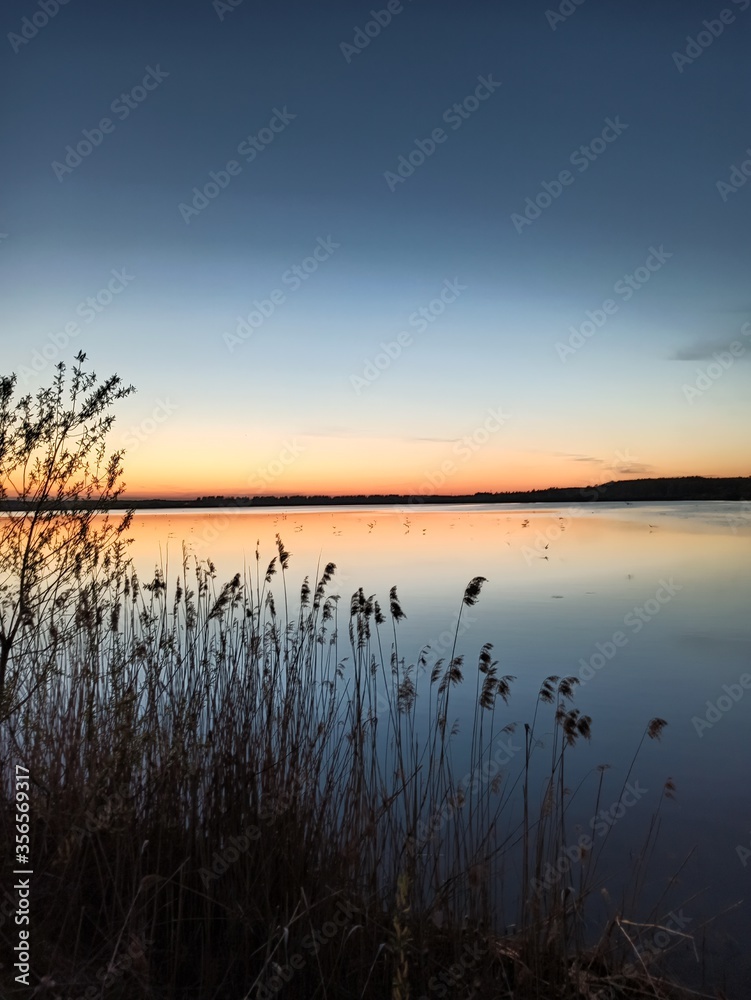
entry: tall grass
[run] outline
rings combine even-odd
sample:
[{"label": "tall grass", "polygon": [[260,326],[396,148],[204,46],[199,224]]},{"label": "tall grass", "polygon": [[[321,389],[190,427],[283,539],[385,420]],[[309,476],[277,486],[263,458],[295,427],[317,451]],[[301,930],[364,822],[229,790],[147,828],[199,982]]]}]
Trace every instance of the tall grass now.
[{"label": "tall grass", "polygon": [[[566,889],[546,875],[568,846],[568,762],[580,739],[589,739],[591,720],[574,708],[575,678],[546,677],[518,756],[516,781],[498,762],[497,747],[512,729],[505,716],[514,678],[500,674],[489,643],[480,648],[476,668],[459,649],[459,622],[448,659],[434,661],[424,649],[413,664],[405,659],[399,633],[404,613],[395,587],[385,609],[359,589],[345,610],[331,588],[336,566],[329,563],[288,600],[289,555],[278,537],[276,556],[221,584],[211,562],[191,561],[186,552],[175,578],[166,567],[144,583],[118,547],[95,578],[82,580],[69,612],[71,628],[29,634],[14,655],[26,657],[27,676],[45,681],[14,692],[15,706],[1,728],[3,872],[11,870],[14,829],[12,765],[23,764],[31,775],[32,981],[38,996],[68,998],[324,998],[517,997],[672,996],[641,956],[632,969],[637,932],[619,933],[617,907],[596,934],[586,923],[588,900],[598,881],[595,853],[580,860],[578,885]],[[469,670],[476,670],[473,718],[462,722],[470,737],[470,768],[456,768],[451,695]],[[15,930],[4,906],[0,932],[3,996],[30,995],[13,981]],[[465,589],[461,609],[477,602],[484,581],[477,577]],[[542,753],[550,757],[542,789],[533,775]],[[657,737],[664,723],[653,719],[645,735]]]}]

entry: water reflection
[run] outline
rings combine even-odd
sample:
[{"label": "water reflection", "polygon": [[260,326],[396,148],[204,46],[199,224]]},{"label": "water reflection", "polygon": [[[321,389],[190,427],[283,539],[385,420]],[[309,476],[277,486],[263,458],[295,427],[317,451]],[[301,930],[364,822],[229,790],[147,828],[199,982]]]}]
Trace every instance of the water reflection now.
[{"label": "water reflection", "polygon": [[[488,578],[477,607],[466,608],[457,651],[466,654],[465,680],[452,703],[460,728],[456,751],[461,765],[461,719],[471,717],[476,691],[476,663],[481,644],[492,641],[502,674],[515,674],[507,720],[528,720],[542,679],[549,674],[574,675],[582,680],[575,703],[593,718],[593,743],[577,747],[571,787],[605,761],[614,765],[614,799],[648,719],[658,715],[670,723],[661,744],[645,744],[635,777],[656,796],[669,775],[677,784],[677,800],[664,804],[661,835],[656,858],[660,876],[682,868],[678,893],[682,899],[701,892],[692,905],[696,924],[748,894],[751,863],[744,868],[735,847],[748,844],[751,821],[747,764],[751,690],[747,690],[710,728],[697,732],[696,720],[751,668],[751,576],[751,522],[734,503],[664,504],[602,505],[591,507],[424,507],[394,508],[139,513],[134,520],[132,554],[144,578],[158,561],[172,578],[180,569],[183,541],[191,557],[212,558],[221,580],[254,567],[258,540],[262,573],[275,552],[274,538],[278,532],[293,555],[287,582],[292,594],[306,575],[316,580],[326,561],[336,562],[335,590],[346,600],[360,586],[386,604],[389,588],[396,583],[407,620],[399,625],[400,654],[414,664],[426,643],[436,655],[449,656],[464,586],[476,575]],[[613,845],[624,852],[648,823],[650,807],[638,805],[612,830]],[[748,932],[748,912],[743,906],[718,922],[717,931],[732,955],[734,938]],[[584,793],[571,812],[586,827],[592,816]]]}]

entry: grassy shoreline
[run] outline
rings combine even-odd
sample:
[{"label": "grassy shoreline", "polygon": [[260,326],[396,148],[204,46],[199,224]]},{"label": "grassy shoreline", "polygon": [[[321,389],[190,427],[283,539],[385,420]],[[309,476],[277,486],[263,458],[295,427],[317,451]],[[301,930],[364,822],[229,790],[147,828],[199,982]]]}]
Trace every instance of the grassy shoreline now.
[{"label": "grassy shoreline", "polygon": [[[385,608],[358,589],[345,610],[332,590],[335,567],[330,563],[294,595],[288,594],[289,554],[277,535],[277,554],[267,567],[257,551],[252,573],[220,584],[212,563],[184,561],[178,579],[140,581],[119,545],[93,576],[81,579],[58,622],[26,632],[14,655],[25,682],[8,693],[1,725],[4,869],[8,871],[13,831],[11,763],[20,763],[30,774],[31,857],[34,863],[32,982],[41,997],[248,998],[468,998],[679,997],[693,995],[665,983],[655,972],[667,949],[649,947],[663,913],[637,927],[612,900],[604,919],[597,864],[608,837],[578,847],[575,884],[564,889],[555,874],[572,870],[568,770],[578,741],[591,738],[590,720],[574,706],[576,679],[552,675],[542,682],[533,718],[515,735],[522,748],[518,783],[493,755],[510,725],[506,711],[515,678],[500,674],[490,644],[469,651],[460,640],[461,612],[479,600],[483,578],[471,580],[462,596],[451,654],[436,661],[424,649],[412,664],[399,646],[399,624],[405,615],[394,587]],[[452,691],[462,682],[476,687],[475,714],[461,724],[471,736],[471,782],[454,766]],[[25,995],[12,976],[11,927],[4,922],[1,955],[4,996]],[[522,815],[511,842],[501,822],[515,802]],[[641,855],[650,853],[666,783]],[[665,722],[654,718],[640,740],[659,738]],[[605,801],[603,770],[594,791],[596,808]],[[501,916],[497,885],[515,916]],[[542,758],[548,761],[541,786],[535,772]],[[616,800],[621,801],[639,749]]]}]

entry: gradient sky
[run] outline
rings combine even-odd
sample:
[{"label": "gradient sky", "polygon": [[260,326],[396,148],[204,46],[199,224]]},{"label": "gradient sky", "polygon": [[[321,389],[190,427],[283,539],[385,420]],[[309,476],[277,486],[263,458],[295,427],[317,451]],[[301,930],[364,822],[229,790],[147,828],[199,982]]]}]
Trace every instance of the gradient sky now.
[{"label": "gradient sky", "polygon": [[[47,19],[38,3],[24,1],[3,7],[6,145],[0,246],[2,283],[1,367],[29,391],[50,380],[53,365],[83,348],[100,376],[116,371],[139,392],[119,408],[112,446],[125,447],[129,494],[140,495],[323,492],[463,492],[585,484],[638,475],[748,475],[749,469],[751,302],[749,287],[751,186],[738,168],[751,158],[751,99],[747,79],[751,1],[600,1],[548,5],[535,2],[394,2],[359,53],[352,47],[384,3],[276,3],[132,0],[91,5],[69,0]],[[238,164],[224,187],[195,214],[184,207],[232,159]],[[245,340],[237,336],[238,319],[268,299],[268,313]],[[111,282],[119,291],[95,313],[85,304]],[[650,259],[654,271],[628,293],[627,279]],[[317,246],[320,260],[302,281],[293,276]],[[65,151],[86,139],[100,140],[77,161]],[[412,175],[394,180],[401,159],[413,153]],[[589,312],[602,324],[571,340]]]}]

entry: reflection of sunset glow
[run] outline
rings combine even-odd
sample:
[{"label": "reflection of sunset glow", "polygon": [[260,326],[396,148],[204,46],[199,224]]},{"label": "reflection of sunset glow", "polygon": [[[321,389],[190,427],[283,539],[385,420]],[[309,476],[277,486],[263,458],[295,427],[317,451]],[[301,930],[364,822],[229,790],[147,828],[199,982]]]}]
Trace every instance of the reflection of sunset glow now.
[{"label": "reflection of sunset glow", "polygon": [[131,554],[143,572],[162,560],[168,560],[170,574],[175,573],[182,559],[182,543],[190,555],[215,562],[220,579],[255,565],[255,548],[259,541],[261,573],[276,553],[275,538],[278,533],[291,553],[290,579],[300,583],[306,574],[312,578],[327,561],[334,561],[339,569],[336,579],[352,589],[380,585],[382,597],[394,582],[421,594],[452,591],[476,575],[486,575],[494,587],[530,588],[560,586],[579,581],[587,588],[605,579],[626,579],[638,572],[643,579],[681,571],[687,560],[715,567],[740,565],[747,556],[749,529],[733,532],[731,523],[723,519],[723,505],[715,505],[719,512],[713,523],[655,516],[658,524],[651,528],[649,509],[529,508],[513,505],[497,509],[457,507],[440,510],[410,505],[398,508],[354,509],[312,509],[249,512],[229,509],[212,512],[138,512],[133,520]]}]

